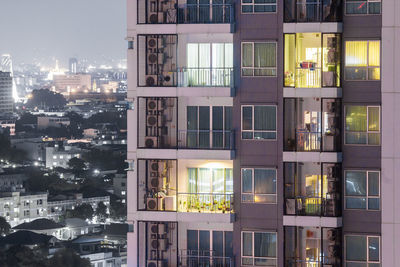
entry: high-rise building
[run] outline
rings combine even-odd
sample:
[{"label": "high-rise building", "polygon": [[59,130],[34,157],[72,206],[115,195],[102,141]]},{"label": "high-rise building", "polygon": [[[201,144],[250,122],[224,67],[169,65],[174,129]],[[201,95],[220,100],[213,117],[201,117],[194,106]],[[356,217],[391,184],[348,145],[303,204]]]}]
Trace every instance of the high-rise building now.
[{"label": "high-rise building", "polygon": [[4,72],[0,71],[0,114],[3,113],[9,113],[13,112],[13,88],[12,77],[10,72]]},{"label": "high-rise building", "polygon": [[71,74],[75,74],[77,73],[78,61],[76,58],[70,58],[69,61],[69,73]]},{"label": "high-rise building", "polygon": [[128,266],[270,266],[333,267],[378,266],[391,267],[400,265],[400,210],[395,207],[399,204],[400,183],[396,179],[400,158],[398,104],[400,105],[400,93],[395,78],[399,76],[400,40],[396,37],[400,32],[400,20],[396,19],[400,2],[395,0],[313,0],[224,1],[209,3],[148,0],[128,0],[128,97],[132,102],[132,109],[128,111],[128,159],[133,165],[128,174],[128,222],[134,226],[128,237]]}]

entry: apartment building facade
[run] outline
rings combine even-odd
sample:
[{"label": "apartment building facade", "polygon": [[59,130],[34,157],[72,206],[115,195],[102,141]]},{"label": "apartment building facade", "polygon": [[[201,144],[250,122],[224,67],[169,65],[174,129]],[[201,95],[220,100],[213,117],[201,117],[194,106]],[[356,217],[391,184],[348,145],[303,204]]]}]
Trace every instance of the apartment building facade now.
[{"label": "apartment building facade", "polygon": [[135,266],[372,266],[396,266],[400,263],[398,234],[399,224],[396,172],[399,155],[397,148],[396,106],[399,101],[395,78],[399,72],[397,65],[399,41],[394,37],[400,32],[396,14],[400,9],[400,4],[393,0],[341,0],[195,1],[184,2],[147,0],[128,0],[128,98],[134,105],[128,112],[128,159],[134,166],[128,173],[128,222],[134,225],[134,231],[128,234],[128,266]]},{"label": "apartment building facade", "polygon": [[14,106],[12,91],[12,77],[10,72],[4,72],[0,71],[0,113],[9,113],[13,112],[13,104]]}]

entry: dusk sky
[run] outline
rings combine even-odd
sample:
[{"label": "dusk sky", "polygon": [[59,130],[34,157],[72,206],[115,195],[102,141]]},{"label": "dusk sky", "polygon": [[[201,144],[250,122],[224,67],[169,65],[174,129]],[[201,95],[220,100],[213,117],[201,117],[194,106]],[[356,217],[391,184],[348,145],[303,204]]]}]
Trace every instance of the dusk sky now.
[{"label": "dusk sky", "polygon": [[91,62],[96,61],[102,64],[125,58],[125,42],[126,0],[0,0],[0,54],[12,54],[14,65],[23,62],[27,63],[40,62],[46,65],[53,64],[57,58],[61,66],[67,67],[69,57],[75,57],[79,59],[86,58]]}]

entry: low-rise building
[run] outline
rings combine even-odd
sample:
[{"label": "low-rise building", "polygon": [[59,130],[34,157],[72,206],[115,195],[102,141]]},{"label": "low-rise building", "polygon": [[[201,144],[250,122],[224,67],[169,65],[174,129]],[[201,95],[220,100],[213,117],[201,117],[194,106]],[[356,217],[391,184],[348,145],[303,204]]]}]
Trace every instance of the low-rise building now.
[{"label": "low-rise building", "polygon": [[126,201],[127,183],[127,178],[125,174],[115,174],[115,176],[113,179],[113,184],[114,194],[118,196],[118,197],[122,199],[122,203],[125,203]]},{"label": "low-rise building", "polygon": [[53,117],[47,116],[43,116],[41,117],[37,117],[37,127],[40,131],[40,129],[45,129],[49,127],[56,127],[58,128],[62,126],[69,126],[70,124],[70,119],[65,117],[59,117],[51,116]]},{"label": "low-rise building", "polygon": [[82,155],[83,150],[79,148],[74,146],[65,146],[61,147],[57,145],[50,147],[46,147],[46,165],[45,163],[46,168],[56,167],[69,168],[68,163],[70,159],[75,158],[73,157],[80,158]]},{"label": "low-rise building", "polygon": [[13,136],[15,135],[15,122],[17,121],[13,120],[0,120],[0,128],[5,129],[7,129],[8,127],[10,135]]},{"label": "low-rise building", "polygon": [[91,75],[89,74],[70,74],[66,75],[54,75],[53,80],[54,86],[56,90],[57,91],[66,94],[81,92],[85,90],[91,90]]},{"label": "low-rise building", "polygon": [[29,178],[23,173],[16,172],[18,173],[11,172],[5,171],[1,173],[0,174],[0,191],[4,192],[8,192],[21,191],[24,189],[24,182]]}]

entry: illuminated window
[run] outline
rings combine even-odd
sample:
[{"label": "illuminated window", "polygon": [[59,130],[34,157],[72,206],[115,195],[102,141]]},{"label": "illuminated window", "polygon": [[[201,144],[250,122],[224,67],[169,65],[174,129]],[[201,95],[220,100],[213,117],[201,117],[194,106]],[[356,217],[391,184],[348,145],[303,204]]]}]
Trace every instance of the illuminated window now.
[{"label": "illuminated window", "polygon": [[242,234],[241,257],[241,261],[242,265],[259,266],[277,266],[277,233],[269,232],[257,232],[243,231]]},{"label": "illuminated window", "polygon": [[276,12],[277,4],[276,0],[242,0],[242,9],[241,7],[242,13],[274,13]]},{"label": "illuminated window", "polygon": [[346,48],[345,63],[345,80],[380,80],[380,41],[346,41],[345,50]]},{"label": "illuminated window", "polygon": [[381,12],[381,0],[346,0],[346,14],[356,15],[359,14],[380,14]]},{"label": "illuminated window", "polygon": [[349,105],[345,107],[345,144],[373,145],[380,145],[380,106],[355,106]]},{"label": "illuminated window", "polygon": [[265,140],[275,140],[277,135],[277,128],[276,124],[277,108],[276,106],[264,105],[257,105],[255,106],[251,105],[242,106],[242,139]]},{"label": "illuminated window", "polygon": [[233,172],[231,168],[188,168],[188,192],[198,194],[196,193],[205,194],[210,193],[233,194]]},{"label": "illuminated window", "polygon": [[266,203],[275,204],[277,201],[276,190],[276,169],[266,169],[256,168],[258,169],[250,168],[244,168],[241,170],[242,184],[242,197],[241,195],[242,202],[251,203]]},{"label": "illuminated window", "polygon": [[345,258],[346,262],[346,266],[359,266],[380,267],[380,236],[355,235],[345,235],[345,251],[346,255]]},{"label": "illuminated window", "polygon": [[242,42],[242,76],[276,76],[276,68],[277,64],[276,53],[277,46],[276,42]]},{"label": "illuminated window", "polygon": [[379,210],[380,208],[380,171],[346,171],[345,174],[346,191],[345,196],[345,208],[348,209]]}]

